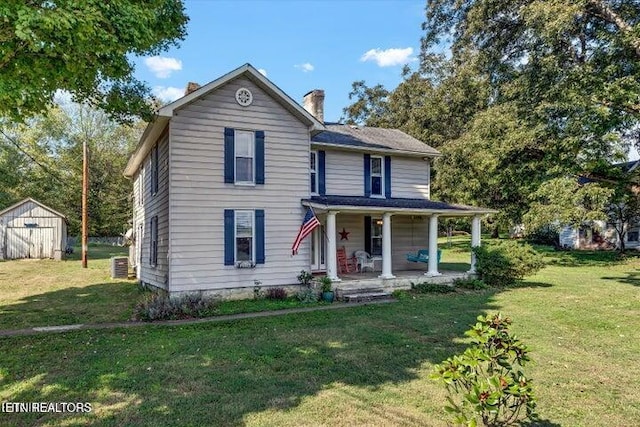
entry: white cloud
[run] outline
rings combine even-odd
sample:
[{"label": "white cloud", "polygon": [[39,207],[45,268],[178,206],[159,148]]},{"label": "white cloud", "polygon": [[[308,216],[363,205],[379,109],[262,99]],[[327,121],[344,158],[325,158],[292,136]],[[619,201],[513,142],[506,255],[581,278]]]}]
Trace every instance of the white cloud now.
[{"label": "white cloud", "polygon": [[150,71],[154,73],[157,78],[168,78],[174,71],[178,71],[182,69],[182,63],[180,60],[173,58],[158,56],[154,56],[145,59],[145,64],[149,69]]},{"label": "white cloud", "polygon": [[264,69],[260,68],[259,70],[258,68],[258,72],[259,72],[264,76],[266,77],[267,75],[267,71]]},{"label": "white cloud", "polygon": [[364,62],[367,61],[375,61],[379,67],[385,67],[405,64],[416,60],[416,58],[411,56],[413,53],[413,48],[409,47],[407,48],[392,48],[384,50],[378,49],[372,49],[363,54],[360,60]]},{"label": "white cloud", "polygon": [[309,72],[313,71],[315,67],[311,64],[307,62],[308,63],[298,64],[293,67],[300,69],[304,72]]},{"label": "white cloud", "polygon": [[179,98],[183,97],[185,92],[184,88],[171,87],[159,86],[155,86],[152,91],[154,95],[164,102],[170,102],[174,101]]}]

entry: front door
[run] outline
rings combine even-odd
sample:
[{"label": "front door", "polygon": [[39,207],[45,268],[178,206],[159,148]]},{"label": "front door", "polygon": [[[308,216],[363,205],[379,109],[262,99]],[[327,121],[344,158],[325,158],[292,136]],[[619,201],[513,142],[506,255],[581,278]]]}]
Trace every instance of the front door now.
[{"label": "front door", "polygon": [[322,225],[316,227],[312,233],[311,258],[311,271],[326,271],[326,238],[325,227]]}]

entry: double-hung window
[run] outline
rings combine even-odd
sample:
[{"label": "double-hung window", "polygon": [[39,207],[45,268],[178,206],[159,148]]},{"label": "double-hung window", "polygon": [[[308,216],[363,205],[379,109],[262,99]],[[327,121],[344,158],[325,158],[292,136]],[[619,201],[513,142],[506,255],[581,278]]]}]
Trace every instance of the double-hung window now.
[{"label": "double-hung window", "polygon": [[371,196],[384,196],[384,179],[383,158],[378,156],[371,156],[370,160],[371,162]]},{"label": "double-hung window", "polygon": [[262,209],[251,210],[245,209],[236,210],[232,209],[224,209],[224,264],[230,266],[235,266],[238,268],[252,268],[260,264],[265,264],[265,211]]},{"label": "double-hung window", "polygon": [[318,156],[316,151],[310,151],[310,166],[309,164],[310,171],[310,192],[315,195],[318,194]]},{"label": "double-hung window", "polygon": [[255,170],[255,158],[254,154],[255,144],[255,136],[254,132],[235,130],[235,182],[243,184],[254,184]]},{"label": "double-hung window", "polygon": [[254,246],[255,236],[254,211],[250,210],[235,210],[235,261],[255,261],[255,244]]}]

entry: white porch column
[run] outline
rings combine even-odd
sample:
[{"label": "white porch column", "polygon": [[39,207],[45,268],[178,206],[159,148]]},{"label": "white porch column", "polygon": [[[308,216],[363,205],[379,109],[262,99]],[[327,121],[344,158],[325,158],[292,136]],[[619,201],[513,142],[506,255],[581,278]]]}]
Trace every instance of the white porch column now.
[{"label": "white porch column", "polygon": [[[471,246],[473,248],[481,245],[481,215],[476,215],[472,218],[471,231]],[[471,255],[471,264],[470,269],[468,273],[476,273],[476,256],[472,249]]]},{"label": "white porch column", "polygon": [[382,273],[378,278],[387,279],[391,279],[396,277],[392,273],[392,262],[391,239],[391,218],[392,214],[387,212],[383,214],[382,235]]},{"label": "white porch column", "polygon": [[341,281],[337,274],[337,257],[336,250],[337,252],[336,239],[336,211],[328,211],[326,219],[326,231],[328,240],[327,251],[327,275],[331,280],[333,282],[339,282]]},{"label": "white porch column", "polygon": [[430,216],[429,223],[429,242],[428,247],[429,251],[428,272],[424,274],[431,277],[442,275],[438,271],[437,243],[438,231],[438,216],[434,214]]}]

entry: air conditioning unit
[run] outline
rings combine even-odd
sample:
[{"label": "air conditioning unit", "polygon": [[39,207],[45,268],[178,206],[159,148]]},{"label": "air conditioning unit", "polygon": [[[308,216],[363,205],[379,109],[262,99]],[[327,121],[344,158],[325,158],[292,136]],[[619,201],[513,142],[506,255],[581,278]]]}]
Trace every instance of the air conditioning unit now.
[{"label": "air conditioning unit", "polygon": [[128,279],[128,257],[111,257],[111,277],[114,279],[121,278]]}]

